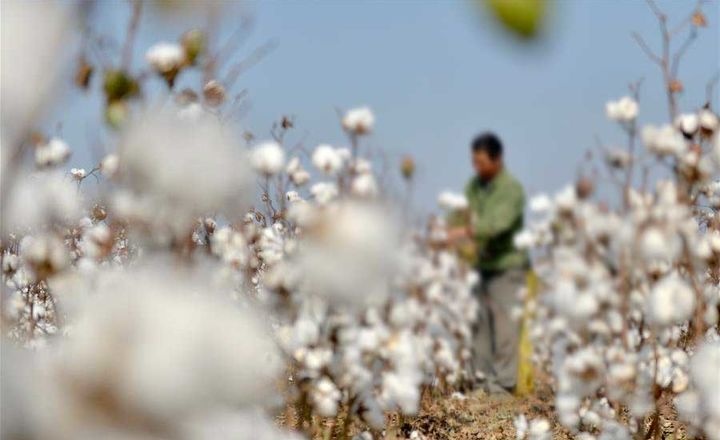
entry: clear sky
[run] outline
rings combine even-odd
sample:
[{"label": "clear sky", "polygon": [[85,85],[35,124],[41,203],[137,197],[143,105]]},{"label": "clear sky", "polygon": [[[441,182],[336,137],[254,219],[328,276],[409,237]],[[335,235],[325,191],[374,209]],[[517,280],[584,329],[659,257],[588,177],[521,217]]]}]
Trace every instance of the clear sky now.
[{"label": "clear sky", "polygon": [[[660,43],[657,22],[643,0],[562,0],[555,3],[546,31],[539,41],[524,45],[501,30],[474,3],[458,1],[337,1],[306,2],[266,1],[231,7],[220,27],[221,36],[229,35],[238,22],[239,8],[252,13],[255,23],[250,39],[241,47],[240,55],[270,39],[279,43],[275,51],[240,78],[236,89],[247,89],[252,107],[241,123],[261,138],[282,114],[296,116],[297,135],[310,149],[322,141],[341,146],[346,142],[337,122],[335,109],[368,104],[376,113],[377,127],[367,144],[385,152],[389,165],[395,167],[404,153],[414,156],[418,165],[416,204],[424,209],[434,207],[436,193],[444,189],[460,190],[471,173],[467,147],[474,134],[489,129],[499,133],[506,146],[509,169],[524,183],[528,192],[552,191],[573,179],[586,150],[594,147],[596,135],[607,144],[622,144],[622,132],[604,117],[604,102],[627,94],[628,83],[643,78],[640,119],[647,122],[666,122],[667,112],[656,65],[649,62],[631,38],[631,31],[639,31],[655,49]],[[704,8],[709,22],[687,54],[679,75],[686,88],[680,100],[683,110],[691,110],[705,101],[705,85],[720,69],[719,7],[716,0]],[[205,24],[202,16],[185,16],[159,22],[147,14],[140,26],[135,68],[143,67],[142,53],[153,43],[162,40],[172,41],[189,26]],[[83,109],[100,107],[98,97],[71,98],[53,123],[63,121],[63,134],[71,143],[82,144],[95,137],[84,125],[94,117]],[[130,10],[125,2],[100,2],[100,29],[118,36],[127,23]],[[671,18],[678,20],[692,11],[695,1],[659,1]],[[92,161],[88,153],[75,156],[72,164],[91,167]]]}]

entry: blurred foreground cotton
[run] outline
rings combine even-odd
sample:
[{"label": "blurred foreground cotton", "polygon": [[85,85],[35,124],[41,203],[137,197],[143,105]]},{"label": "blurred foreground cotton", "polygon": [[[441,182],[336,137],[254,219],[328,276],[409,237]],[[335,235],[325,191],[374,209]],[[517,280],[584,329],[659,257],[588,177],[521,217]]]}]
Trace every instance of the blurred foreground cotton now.
[{"label": "blurred foreground cotton", "polygon": [[[19,409],[32,415],[33,425],[27,429],[36,430],[39,438],[89,438],[136,430],[137,438],[206,438],[190,435],[194,431],[202,432],[203,418],[225,413],[230,410],[268,403],[282,368],[281,360],[266,325],[257,313],[230,301],[226,292],[208,290],[214,283],[204,275],[195,275],[157,263],[126,271],[104,271],[96,274],[91,284],[93,291],[82,297],[60,297],[70,302],[80,302],[69,316],[69,336],[50,352],[37,356],[41,366],[27,393],[29,407]],[[189,429],[183,425],[194,420]],[[75,290],[65,295],[81,294]]]},{"label": "blurred foreground cotton", "polygon": [[242,148],[228,126],[224,126],[214,117],[205,115],[193,121],[183,120],[171,111],[162,110],[148,112],[139,116],[127,129],[122,138],[118,153],[118,165],[119,179],[125,191],[120,192],[114,203],[122,215],[153,228],[168,225],[174,233],[188,231],[197,216],[212,213],[223,213],[229,215],[238,215],[247,207],[253,196],[252,180],[253,176]]},{"label": "blurred foreground cotton", "polygon": [[306,227],[306,239],[299,249],[297,257],[297,270],[301,273],[303,287],[307,292],[322,295],[330,301],[361,305],[376,305],[382,303],[389,293],[390,281],[399,267],[397,252],[400,238],[400,230],[391,213],[382,210],[381,206],[356,202],[348,202],[330,206],[316,215],[311,224]]},{"label": "blurred foreground cotton", "polygon": [[35,119],[47,110],[46,105],[55,93],[56,81],[59,75],[69,64],[67,59],[55,55],[64,52],[64,44],[70,39],[71,29],[73,25],[72,7],[52,2],[26,2],[18,0],[3,1],[1,33],[2,63],[0,70],[0,93],[3,98],[3,111],[0,119],[3,135],[3,156],[17,147],[17,143],[23,141]]}]

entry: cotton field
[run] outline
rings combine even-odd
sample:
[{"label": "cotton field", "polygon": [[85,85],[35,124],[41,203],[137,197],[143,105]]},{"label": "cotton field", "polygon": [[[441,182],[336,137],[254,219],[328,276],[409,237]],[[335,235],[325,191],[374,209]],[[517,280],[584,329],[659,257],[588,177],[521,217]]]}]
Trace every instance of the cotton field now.
[{"label": "cotton field", "polygon": [[[438,439],[417,422],[440,403],[492,398],[474,391],[484,372],[472,369],[473,334],[481,304],[474,293],[483,280],[447,237],[448,218],[468,210],[468,199],[457,191],[439,193],[437,213],[414,222],[399,191],[393,191],[369,144],[381,115],[362,102],[338,110],[336,128],[345,134],[345,142],[298,146],[286,139],[295,128],[293,118],[283,117],[265,137],[246,135],[233,116],[238,100],[228,92],[238,74],[223,58],[228,48],[197,27],[144,48],[133,43],[137,21],[149,3],[128,2],[133,14],[120,47],[102,66],[60,50],[83,39],[80,10],[62,3],[2,2],[2,69],[2,222],[0,226],[2,261],[2,439],[23,439],[418,439]],[[515,311],[531,344],[535,380],[549,390],[548,413],[541,416],[520,406],[512,410],[512,432],[503,437],[477,426],[479,438],[549,439],[558,435],[579,439],[720,438],[720,117],[708,102],[680,109],[672,64],[661,53],[658,66],[668,82],[666,90],[643,92],[668,94],[669,120],[641,121],[644,105],[636,88],[603,108],[627,147],[604,149],[598,160],[612,184],[601,196],[597,179],[586,174],[556,192],[535,194],[528,200],[526,228],[514,237],[515,247],[529,250],[539,282],[538,292],[522,289],[523,307]],[[101,97],[105,149],[92,168],[81,168],[75,160],[78,149],[59,134],[39,131],[39,119],[68,85],[58,82],[66,69],[75,69],[76,93],[94,85]],[[391,170],[401,188],[410,188],[418,177],[414,160],[407,156]],[[180,89],[174,85],[181,76],[197,75],[198,87]],[[146,85],[149,80],[161,80],[163,89],[153,94]],[[145,65],[130,68],[134,53]]]}]

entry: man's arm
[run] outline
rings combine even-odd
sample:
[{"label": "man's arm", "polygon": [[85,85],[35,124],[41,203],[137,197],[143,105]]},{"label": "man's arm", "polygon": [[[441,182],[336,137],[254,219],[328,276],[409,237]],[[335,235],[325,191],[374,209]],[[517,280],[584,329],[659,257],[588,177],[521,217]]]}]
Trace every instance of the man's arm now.
[{"label": "man's arm", "polygon": [[[471,238],[473,236],[472,231],[470,227],[469,220],[463,224],[450,224],[447,233],[447,241],[450,243],[454,243],[467,238]],[[473,198],[472,192],[473,178],[465,186],[464,193],[468,202]]]}]

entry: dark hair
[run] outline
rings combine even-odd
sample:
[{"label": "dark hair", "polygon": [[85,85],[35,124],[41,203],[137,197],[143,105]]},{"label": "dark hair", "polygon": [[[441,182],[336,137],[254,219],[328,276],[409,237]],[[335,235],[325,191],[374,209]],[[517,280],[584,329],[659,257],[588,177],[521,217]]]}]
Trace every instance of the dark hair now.
[{"label": "dark hair", "polygon": [[472,151],[475,153],[482,151],[486,152],[489,158],[495,160],[503,156],[503,148],[502,143],[498,137],[493,133],[489,132],[485,132],[477,136],[473,141],[471,145]]}]

